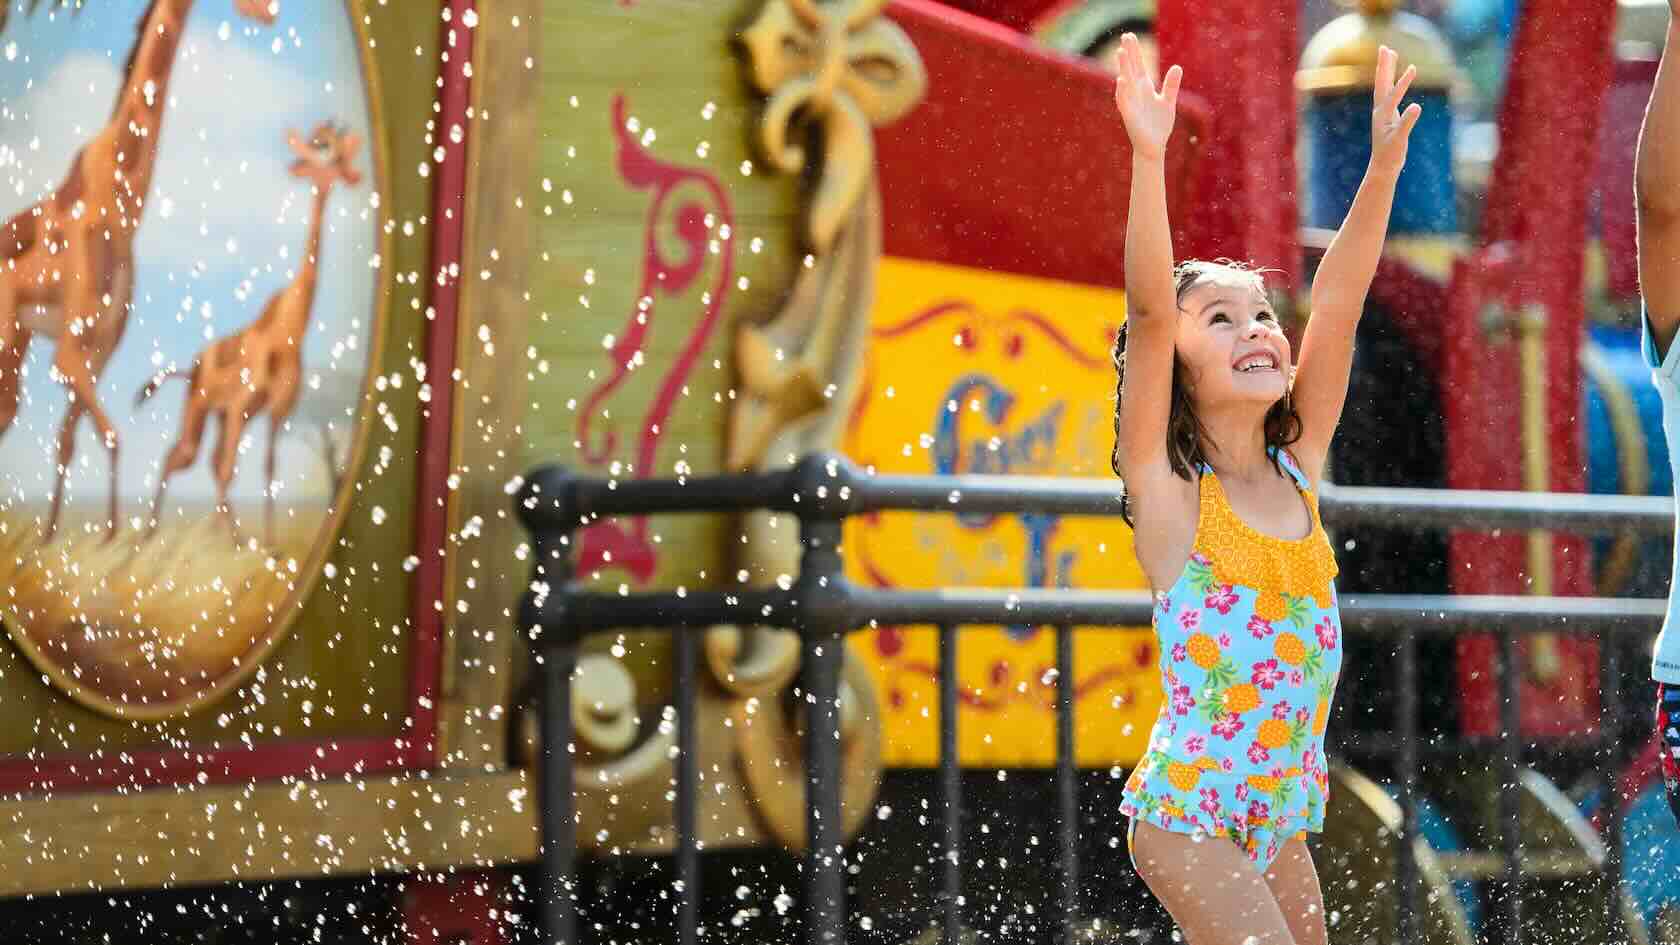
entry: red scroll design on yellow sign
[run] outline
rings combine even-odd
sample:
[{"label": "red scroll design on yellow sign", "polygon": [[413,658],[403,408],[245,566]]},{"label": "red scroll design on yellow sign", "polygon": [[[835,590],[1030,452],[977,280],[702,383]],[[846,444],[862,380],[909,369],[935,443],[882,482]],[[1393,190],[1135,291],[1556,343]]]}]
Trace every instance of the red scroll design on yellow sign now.
[{"label": "red scroll design on yellow sign", "polygon": [[[593,426],[606,402],[642,360],[660,297],[676,298],[691,287],[705,270],[708,256],[716,256],[715,272],[685,344],[662,378],[652,402],[638,426],[639,436],[630,478],[644,478],[652,473],[658,446],[675,403],[717,324],[733,269],[733,213],[728,195],[715,175],[701,169],[682,167],[659,160],[643,148],[629,126],[624,96],[614,99],[612,117],[618,144],[618,170],[625,183],[638,190],[653,191],[644,229],[642,284],[625,325],[608,350],[611,374],[587,396],[579,415],[577,433],[582,461],[594,466],[604,466],[616,456],[617,431],[609,427],[597,436]],[[647,536],[647,518],[638,516],[627,520],[605,520],[592,523],[581,532],[577,568],[585,573],[610,563],[623,568],[638,582],[650,580],[658,563],[657,552]],[[661,229],[672,224],[683,251],[678,257],[666,257],[660,239]],[[683,185],[698,185],[704,199],[679,199]]]},{"label": "red scroll design on yellow sign", "polygon": [[[865,393],[849,425],[846,452],[881,473],[996,474],[1110,477],[1114,378],[1109,352],[1124,309],[1124,297],[1114,290],[889,258],[880,265]],[[1131,553],[1130,532],[1118,518],[887,513],[862,517],[847,525],[848,566],[855,581],[873,586],[944,587],[948,586],[1138,588],[1145,584]],[[964,629],[958,643],[959,749],[963,765],[1046,765],[1054,762],[1055,637],[1034,626]],[[1076,627],[1072,681],[1077,714],[1076,755],[1081,764],[1123,764],[1139,758],[1159,699],[1155,640],[1148,631]],[[881,693],[885,764],[901,766],[931,765],[937,761],[937,638],[929,628],[889,626],[868,630],[854,640],[854,652],[870,666]]]}]

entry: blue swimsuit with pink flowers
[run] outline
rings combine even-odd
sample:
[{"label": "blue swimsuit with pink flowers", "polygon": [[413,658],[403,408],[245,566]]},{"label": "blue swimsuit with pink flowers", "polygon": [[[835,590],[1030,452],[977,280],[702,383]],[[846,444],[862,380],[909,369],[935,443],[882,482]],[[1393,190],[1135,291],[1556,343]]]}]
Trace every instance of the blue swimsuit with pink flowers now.
[{"label": "blue swimsuit with pink flowers", "polygon": [[1280,539],[1252,529],[1232,511],[1216,475],[1205,465],[1200,471],[1198,525],[1192,554],[1171,589],[1157,594],[1153,623],[1159,646],[1164,699],[1144,756],[1126,784],[1121,813],[1175,833],[1231,839],[1263,871],[1290,838],[1321,830],[1329,791],[1322,741],[1341,663],[1341,627],[1334,584],[1337,568],[1309,482],[1287,451],[1273,453],[1294,482],[1310,513],[1311,531],[1301,540]]}]

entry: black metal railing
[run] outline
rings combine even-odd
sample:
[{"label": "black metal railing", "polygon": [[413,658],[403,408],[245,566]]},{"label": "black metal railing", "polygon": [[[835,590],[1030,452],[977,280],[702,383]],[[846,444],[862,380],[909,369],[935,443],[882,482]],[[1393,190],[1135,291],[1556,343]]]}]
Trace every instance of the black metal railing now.
[{"label": "black metal railing", "polygon": [[[515,499],[517,511],[533,538],[533,577],[519,620],[539,641],[540,683],[541,918],[547,943],[578,945],[570,685],[583,637],[617,628],[667,628],[675,634],[676,769],[675,804],[678,942],[695,943],[700,885],[696,816],[698,775],[695,726],[697,634],[712,625],[734,623],[779,626],[798,632],[803,640],[801,687],[806,696],[805,750],[807,822],[805,938],[814,945],[843,943],[846,914],[841,802],[840,679],[846,634],[871,623],[936,625],[939,633],[941,852],[937,896],[944,942],[957,943],[962,882],[962,786],[958,771],[955,654],[961,626],[1006,624],[1055,627],[1057,748],[1055,772],[1061,917],[1057,941],[1071,943],[1080,908],[1071,662],[1073,626],[1147,626],[1154,606],[1147,593],[1052,589],[884,590],[853,585],[844,575],[839,541],[847,517],[879,511],[1118,516],[1115,485],[1103,480],[866,475],[842,456],[818,453],[783,471],[662,480],[589,479],[552,466],[534,470]],[[1410,839],[1418,836],[1417,635],[1492,632],[1498,634],[1501,728],[1500,854],[1507,886],[1499,901],[1508,942],[1521,943],[1518,773],[1522,758],[1515,639],[1525,633],[1611,634],[1655,631],[1665,606],[1658,600],[1504,596],[1347,596],[1340,605],[1345,632],[1391,635],[1397,646],[1397,716],[1392,743],[1404,834],[1397,846],[1399,941],[1417,942],[1419,882]],[[598,519],[629,515],[738,512],[770,510],[797,518],[803,550],[799,573],[788,587],[602,594],[573,585],[572,534]],[[1323,516],[1333,524],[1445,529],[1545,528],[1586,534],[1625,531],[1665,534],[1674,526],[1670,499],[1582,495],[1326,487],[1320,499]],[[1609,765],[1603,765],[1608,851],[1604,867],[1611,919],[1620,916],[1620,817]],[[1601,743],[1618,731],[1616,646],[1603,645]]]}]

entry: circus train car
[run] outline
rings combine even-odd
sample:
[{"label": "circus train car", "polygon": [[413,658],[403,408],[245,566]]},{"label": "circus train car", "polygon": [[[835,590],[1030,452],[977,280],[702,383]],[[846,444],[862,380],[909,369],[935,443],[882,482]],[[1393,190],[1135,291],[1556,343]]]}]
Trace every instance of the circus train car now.
[{"label": "circus train car", "polygon": [[[404,4],[229,0],[103,0],[72,15],[50,3],[12,11],[2,26],[0,169],[7,177],[0,251],[5,487],[3,709],[0,925],[121,940],[316,924],[322,939],[511,942],[530,935],[528,863],[536,853],[528,641],[513,621],[531,554],[509,508],[521,474],[542,461],[624,479],[760,468],[829,447],[879,471],[1109,476],[1113,333],[1124,313],[1122,245],[1129,160],[1098,56],[1121,28],[1147,24],[1152,48],[1191,73],[1167,169],[1180,253],[1245,258],[1276,269],[1279,307],[1298,314],[1317,238],[1297,232],[1293,123],[1299,99],[1328,154],[1358,83],[1296,89],[1297,3],[1278,2],[1259,31],[1250,0],[1112,4],[613,0]],[[707,937],[749,943],[790,937],[804,801],[796,783],[798,641],[766,626],[707,628],[699,699]],[[671,729],[667,638],[629,628],[585,647],[573,702],[585,926],[618,941],[670,925]],[[927,628],[879,626],[856,634],[847,654],[844,807],[858,857],[851,895],[861,941],[924,941],[933,909],[937,655]],[[1057,877],[1040,853],[1053,726],[1050,634],[1024,626],[965,630],[957,659],[970,869],[964,923],[1027,941],[1045,938]],[[1338,480],[1488,486],[1507,473],[1485,447],[1454,477],[1452,437],[1487,420],[1455,414],[1445,391],[1468,352],[1443,342],[1483,281],[1458,289],[1468,246],[1425,205],[1373,292],[1354,401],[1400,391],[1447,417],[1439,427],[1356,413],[1334,462]],[[882,516],[853,521],[845,537],[851,579],[870,585],[1142,586],[1118,521]],[[1092,937],[1165,928],[1123,859],[1117,773],[1136,761],[1155,708],[1153,639],[1143,629],[1078,628],[1074,635],[1086,917]],[[578,575],[607,589],[772,582],[798,568],[788,524],[770,517],[657,517],[594,521],[576,537]],[[1380,786],[1380,757],[1344,767],[1325,851],[1370,873],[1331,893],[1346,928],[1379,938],[1395,808]],[[1469,553],[1415,536],[1353,535],[1350,550],[1376,591],[1450,584],[1397,562]],[[1590,657],[1562,644],[1544,657],[1565,709],[1530,726],[1579,724]],[[1430,941],[1465,941],[1477,900],[1457,888],[1430,907]],[[1381,680],[1354,675],[1344,691],[1353,730],[1384,711]],[[1572,827],[1579,817],[1537,788],[1535,821]],[[1397,467],[1370,463],[1400,428],[1412,437]],[[1368,30],[1393,26],[1391,3],[1353,13]],[[1239,64],[1254,87],[1202,80]]]}]

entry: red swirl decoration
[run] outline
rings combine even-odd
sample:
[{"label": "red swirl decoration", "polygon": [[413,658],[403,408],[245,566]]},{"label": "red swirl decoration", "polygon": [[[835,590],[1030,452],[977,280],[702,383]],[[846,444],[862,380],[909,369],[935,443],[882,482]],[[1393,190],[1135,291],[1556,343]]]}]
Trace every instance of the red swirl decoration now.
[{"label": "red swirl decoration", "polygon": [[889,339],[912,333],[938,321],[955,316],[966,316],[967,320],[957,331],[961,348],[972,353],[980,342],[976,326],[991,334],[1003,334],[1005,338],[1005,353],[1012,360],[1024,355],[1025,336],[1017,327],[1023,326],[1054,344],[1062,353],[1081,367],[1091,370],[1102,370],[1108,366],[1105,360],[1083,351],[1050,317],[1036,310],[1016,308],[1001,316],[981,311],[972,301],[948,299],[929,306],[895,323],[877,328],[872,332],[876,338]]},{"label": "red swirl decoration", "polygon": [[[694,285],[705,269],[707,255],[718,256],[716,271],[685,345],[662,378],[657,393],[639,425],[640,434],[631,475],[643,479],[652,472],[657,449],[677,399],[717,325],[733,269],[733,211],[727,194],[716,176],[703,169],[681,167],[658,159],[646,151],[629,127],[624,95],[618,94],[612,104],[613,129],[618,145],[618,170],[623,181],[635,189],[653,191],[644,227],[642,280],[626,322],[608,352],[611,374],[587,396],[578,418],[577,436],[583,461],[596,467],[608,464],[618,448],[617,431],[609,427],[598,434],[592,427],[605,401],[623,384],[655,325],[662,297],[674,298]],[[581,532],[578,569],[589,572],[610,564],[625,568],[638,583],[652,578],[659,556],[647,536],[647,519],[641,517],[595,522]],[[667,258],[659,243],[658,226],[673,221],[681,254]],[[688,183],[704,191],[704,199],[678,199],[677,190]],[[716,240],[716,253],[708,253],[708,244]]]}]

